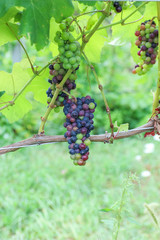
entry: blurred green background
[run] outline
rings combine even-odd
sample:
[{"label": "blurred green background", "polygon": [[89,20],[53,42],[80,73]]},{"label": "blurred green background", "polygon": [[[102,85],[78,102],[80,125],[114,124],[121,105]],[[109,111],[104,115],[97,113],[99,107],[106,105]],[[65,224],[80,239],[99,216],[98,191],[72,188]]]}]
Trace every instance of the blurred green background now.
[{"label": "blurred green background", "polygon": [[[0,179],[0,240],[81,240],[111,240],[115,230],[115,223],[117,216],[114,211],[105,212],[99,211],[104,208],[110,208],[117,200],[121,201],[121,195],[125,187],[123,180],[131,173],[137,175],[137,179],[131,181],[131,186],[127,187],[127,193],[124,201],[119,236],[118,240],[146,240],[150,239],[155,240],[160,239],[159,229],[154,222],[149,212],[144,208],[144,203],[148,203],[157,218],[160,212],[159,191],[160,186],[159,181],[160,168],[159,159],[159,142],[150,138],[144,139],[142,135],[131,138],[117,141],[112,145],[100,143],[93,143],[90,150],[90,158],[85,167],[75,167],[69,158],[67,143],[56,143],[44,146],[32,147],[1,156]],[[137,77],[131,73],[134,63],[130,54],[130,43],[119,45],[106,44],[102,52],[101,63],[95,65],[96,71],[104,88],[106,97],[110,106],[113,123],[117,120],[118,124],[129,123],[130,129],[147,122],[151,114],[153,94],[156,86],[157,73],[156,64],[145,77]],[[1,146],[30,137],[37,132],[40,124],[40,117],[44,114],[46,107],[32,100],[34,109],[22,119],[11,125],[0,113],[0,142]],[[98,104],[95,114],[95,128],[92,134],[100,134],[108,130],[109,124],[103,101],[93,74],[89,72],[89,81],[87,80],[86,63],[83,59],[78,73],[77,88],[73,93],[76,97],[90,94]],[[19,61],[24,55],[16,44],[9,44],[0,48],[0,70],[11,71],[14,61]],[[65,119],[62,112],[51,114],[46,126],[46,134],[64,134],[63,124]],[[47,48],[39,52],[35,63],[42,66],[52,58],[51,54]],[[35,49],[26,42],[26,47],[31,57],[36,54]],[[19,51],[18,58],[15,58],[15,52]],[[119,205],[118,201],[117,210]]]}]

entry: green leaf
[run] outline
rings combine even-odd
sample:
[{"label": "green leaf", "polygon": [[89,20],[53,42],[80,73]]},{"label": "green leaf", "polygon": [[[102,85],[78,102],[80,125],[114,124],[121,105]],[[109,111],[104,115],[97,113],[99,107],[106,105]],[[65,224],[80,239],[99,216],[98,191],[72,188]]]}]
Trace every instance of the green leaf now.
[{"label": "green leaf", "polygon": [[90,30],[96,22],[98,18],[97,15],[98,14],[93,14],[88,20],[86,28],[86,30]]},{"label": "green leaf", "polygon": [[16,40],[16,37],[15,36],[10,29],[10,28],[14,31],[17,36],[18,34],[18,25],[11,23],[6,23],[10,26],[8,27],[4,21],[0,19],[0,31],[1,35],[0,40],[0,45],[3,45],[7,43],[8,42],[10,42]]},{"label": "green leaf", "polygon": [[55,16],[55,20],[58,22],[72,14],[74,9],[71,0],[65,0],[65,4],[64,5],[64,0],[48,0],[44,1],[34,0],[27,0],[29,1],[23,0],[22,1],[16,0],[10,0],[6,2],[5,0],[1,0],[0,3],[0,17],[4,15],[8,10],[11,7],[16,6],[20,6],[25,8],[21,20],[20,28],[20,32],[21,34],[25,34],[30,33],[31,39],[31,44],[35,44],[38,51],[48,44],[49,40],[49,30],[50,18]]},{"label": "green leaf", "polygon": [[[4,116],[8,119],[10,123],[14,123],[13,122],[18,120],[24,117],[24,115],[30,111],[31,109],[32,111],[32,105],[26,98],[24,94],[22,94],[17,100],[15,104],[12,106],[6,108],[1,111]],[[8,99],[12,100],[9,95],[5,94],[4,97],[3,95],[1,101],[4,102],[6,102],[10,100]]]},{"label": "green leaf", "polygon": [[[140,1],[137,1],[132,4],[137,8],[142,4],[144,3]],[[146,5],[145,5],[138,10],[142,15],[144,14]]]},{"label": "green leaf", "polygon": [[100,58],[102,49],[106,40],[106,36],[107,36],[106,30],[102,29],[104,30],[100,30],[94,33],[94,34],[90,39],[88,43],[87,43],[85,48],[85,52],[88,58],[91,62],[96,62],[94,63],[100,62]]},{"label": "green leaf", "polygon": [[[29,64],[28,60],[25,59],[18,63],[15,63],[13,67],[12,73],[8,73],[3,71],[0,71],[0,85],[2,89],[6,92],[1,98],[1,103],[11,101],[16,94],[23,88],[26,83],[30,78],[30,75],[28,71],[28,68],[30,68],[30,64]],[[26,113],[32,109],[32,105],[26,98],[27,88],[17,99],[14,105],[2,110],[2,114],[6,116],[10,122],[14,122],[23,117]]]},{"label": "green leaf", "polygon": [[[115,39],[117,37],[125,41],[130,41],[134,42],[135,40],[135,35],[134,35],[136,27],[140,24],[136,22],[137,23],[134,23],[120,26],[122,25],[118,24],[112,27],[112,34]],[[128,23],[137,20],[141,17],[141,14],[138,10],[137,12],[131,16],[131,17],[127,19],[126,23]],[[136,8],[133,4],[132,6],[123,12],[123,18],[127,17],[130,14],[135,10],[136,10]],[[116,14],[116,16],[114,18],[113,23],[114,23],[121,20],[121,14]]]},{"label": "green leaf", "polygon": [[[33,80],[30,85],[26,88],[25,93],[30,92],[34,93],[33,94],[34,99],[37,101],[38,101],[43,104],[47,105],[47,97],[46,92],[50,85],[47,80],[48,80],[49,72],[48,68],[47,70],[46,68],[42,73]],[[30,78],[32,75],[32,71],[30,70],[29,69],[30,73]]]},{"label": "green leaf", "polygon": [[5,91],[0,91],[0,97],[2,97],[4,95]]},{"label": "green leaf", "polygon": [[82,3],[89,6],[94,6],[96,3],[96,1],[92,0],[94,1],[90,0],[91,1],[82,0],[76,0],[80,3]]},{"label": "green leaf", "polygon": [[128,131],[129,127],[129,124],[128,123],[122,124],[119,126],[118,127],[117,121],[115,121],[114,126],[116,128],[118,128],[118,131]]},{"label": "green leaf", "polygon": [[100,211],[105,212],[115,211],[111,208],[103,208],[105,209],[100,209]]}]

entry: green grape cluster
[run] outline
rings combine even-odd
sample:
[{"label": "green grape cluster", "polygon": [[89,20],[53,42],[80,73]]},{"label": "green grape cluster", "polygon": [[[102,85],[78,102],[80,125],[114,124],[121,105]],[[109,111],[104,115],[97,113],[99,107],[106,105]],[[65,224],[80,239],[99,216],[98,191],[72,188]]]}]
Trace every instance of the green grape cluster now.
[{"label": "green grape cluster", "polygon": [[75,31],[74,30],[74,26],[72,25],[71,24],[73,19],[71,18],[73,17],[68,17],[68,18],[64,20],[60,23],[60,27],[61,31],[57,31],[56,34],[56,38],[55,36],[54,41],[58,44],[58,48],[60,57],[59,56],[60,62],[63,64],[63,68],[67,70],[73,68],[73,69],[77,69],[79,66],[81,58],[80,59],[81,54],[80,49],[80,45],[78,41],[76,41],[71,32]]}]

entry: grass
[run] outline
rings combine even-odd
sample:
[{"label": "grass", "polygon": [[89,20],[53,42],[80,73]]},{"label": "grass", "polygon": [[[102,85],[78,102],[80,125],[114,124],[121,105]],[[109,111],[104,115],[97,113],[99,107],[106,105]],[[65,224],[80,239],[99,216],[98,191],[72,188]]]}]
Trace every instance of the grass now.
[{"label": "grass", "polygon": [[[97,143],[92,144],[90,158],[85,167],[78,167],[73,165],[66,150],[68,145],[64,143],[27,148],[1,157],[0,166],[0,240],[112,240],[113,226],[116,215],[113,211],[106,213],[99,210],[105,208],[110,208],[116,201],[121,199],[121,194],[123,190],[123,178],[131,172],[135,173],[139,176],[141,184],[139,185],[137,181],[133,181],[132,187],[128,193],[122,210],[121,217],[120,231],[118,236],[118,240],[156,240],[160,239],[160,233],[158,228],[144,206],[146,202],[154,212],[156,217],[160,212],[160,200],[159,196],[160,184],[159,142],[152,140],[154,139],[135,138],[117,141],[112,145]],[[155,151],[150,154],[144,153],[144,144],[154,141]],[[141,172],[148,170],[151,172],[151,176],[145,178],[141,177]],[[141,155],[141,161],[135,160],[136,155]]]}]

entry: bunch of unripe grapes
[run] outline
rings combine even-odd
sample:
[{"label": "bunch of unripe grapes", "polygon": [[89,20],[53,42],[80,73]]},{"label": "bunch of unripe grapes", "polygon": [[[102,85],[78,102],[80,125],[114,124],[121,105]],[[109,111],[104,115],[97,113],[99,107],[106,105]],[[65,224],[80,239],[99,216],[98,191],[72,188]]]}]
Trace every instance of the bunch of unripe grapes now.
[{"label": "bunch of unripe grapes", "polygon": [[70,156],[76,166],[77,165],[81,166],[85,165],[87,160],[88,160],[89,150],[89,146],[91,142],[89,139],[91,130],[95,129],[94,128],[93,124],[94,112],[97,104],[95,102],[90,96],[86,96],[86,97],[72,99],[68,99],[64,100],[63,105],[64,103],[64,110],[63,108],[64,113],[66,116],[66,123],[65,121],[64,126],[67,130],[67,131],[64,135],[64,137],[68,139],[67,140],[69,145],[69,150]]},{"label": "bunch of unripe grapes", "polygon": [[135,43],[138,48],[140,49],[137,54],[140,56],[140,61],[135,67],[132,71],[133,75],[134,74],[138,73],[136,74],[140,75],[144,74],[156,63],[156,59],[158,51],[158,29],[156,28],[156,24],[154,21],[150,20],[143,22],[139,25],[135,33],[135,36],[137,36],[137,39]]},{"label": "bunch of unripe grapes", "polygon": [[[50,76],[48,82],[50,83],[50,87],[48,89],[46,93],[48,97],[47,100],[48,105],[51,101],[54,95],[56,88],[56,84],[58,84],[61,82],[67,71],[63,68],[63,64],[58,61],[60,60],[58,60],[52,64],[49,65],[50,72],[49,70]],[[73,70],[72,72],[65,83],[63,87],[64,93],[62,90],[59,94],[54,104],[55,104],[55,107],[63,106],[63,103],[64,99],[68,99],[68,96],[65,92],[67,92],[69,95],[71,90],[76,88],[75,80],[77,79],[76,70]],[[59,108],[55,108],[55,111],[59,112]]]},{"label": "bunch of unripe grapes", "polygon": [[72,17],[70,17],[64,20],[60,23],[60,27],[61,31],[57,31],[56,33],[56,37],[54,39],[57,44],[58,44],[58,48],[60,57],[59,58],[61,63],[63,63],[63,68],[67,70],[72,68],[75,69],[79,66],[81,58],[80,59],[81,54],[80,50],[80,46],[79,42],[75,40],[75,39],[71,33],[72,32],[74,31],[74,27],[75,26],[71,25],[72,21]]}]

